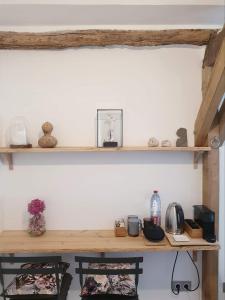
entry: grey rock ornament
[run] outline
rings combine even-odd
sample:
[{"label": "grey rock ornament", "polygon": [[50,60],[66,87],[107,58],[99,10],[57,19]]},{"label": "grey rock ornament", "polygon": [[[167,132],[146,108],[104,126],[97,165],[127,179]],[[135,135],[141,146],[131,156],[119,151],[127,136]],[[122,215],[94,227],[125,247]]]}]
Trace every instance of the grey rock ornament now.
[{"label": "grey rock ornament", "polygon": [[42,129],[44,133],[44,137],[43,135],[38,141],[39,146],[43,148],[51,148],[55,147],[57,143],[57,139],[53,136],[52,137],[51,133],[53,129],[53,125],[49,122],[45,122],[42,126]]},{"label": "grey rock ornament", "polygon": [[148,146],[151,147],[158,147],[159,146],[159,142],[155,137],[151,137],[148,142]]},{"label": "grey rock ornament", "polygon": [[171,147],[172,146],[172,142],[169,140],[162,140],[161,145],[163,147]]},{"label": "grey rock ornament", "polygon": [[176,142],[176,146],[179,147],[186,147],[188,146],[187,135],[187,129],[185,128],[179,128],[176,133],[178,137],[177,141]]},{"label": "grey rock ornament", "polygon": [[214,136],[214,137],[210,139],[210,143],[209,143],[212,148],[214,149],[218,149],[220,147],[221,143],[221,142],[218,136]]}]

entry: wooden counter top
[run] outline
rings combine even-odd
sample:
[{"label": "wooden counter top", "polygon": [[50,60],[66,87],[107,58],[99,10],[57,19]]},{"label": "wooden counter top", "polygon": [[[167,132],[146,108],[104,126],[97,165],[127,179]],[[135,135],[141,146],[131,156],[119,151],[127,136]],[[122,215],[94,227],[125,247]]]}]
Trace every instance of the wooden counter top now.
[{"label": "wooden counter top", "polygon": [[142,236],[136,237],[115,237],[113,230],[65,230],[63,231],[47,231],[42,237],[30,237],[26,231],[3,231],[0,235],[0,253],[66,253],[89,252],[129,252],[172,251],[184,251],[188,250],[192,251],[211,250],[219,250],[219,245],[197,246],[193,246],[171,247],[167,240],[165,245],[146,246]]}]

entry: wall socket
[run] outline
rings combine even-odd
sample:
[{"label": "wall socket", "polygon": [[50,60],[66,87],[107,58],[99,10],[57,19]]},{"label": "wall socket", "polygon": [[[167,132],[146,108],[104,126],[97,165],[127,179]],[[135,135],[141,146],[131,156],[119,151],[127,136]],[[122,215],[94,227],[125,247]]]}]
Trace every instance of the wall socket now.
[{"label": "wall socket", "polygon": [[191,290],[191,281],[173,281],[172,284],[173,291],[174,290],[176,291],[177,289],[178,284],[180,287],[180,292],[189,291],[183,286],[187,285],[189,290]]}]

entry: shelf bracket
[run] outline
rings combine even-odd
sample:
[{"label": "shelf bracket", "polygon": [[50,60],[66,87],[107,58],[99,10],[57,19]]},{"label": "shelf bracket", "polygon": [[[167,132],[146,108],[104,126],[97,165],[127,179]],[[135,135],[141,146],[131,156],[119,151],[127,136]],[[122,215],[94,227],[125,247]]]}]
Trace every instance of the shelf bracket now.
[{"label": "shelf bracket", "polygon": [[196,151],[198,152],[194,152],[194,157],[193,161],[194,165],[194,169],[197,169],[198,168],[198,164],[199,160],[203,154],[205,152],[203,151]]},{"label": "shelf bracket", "polygon": [[9,169],[9,170],[13,170],[13,154],[11,153],[3,153],[2,152],[1,157],[2,160],[7,162]]},{"label": "shelf bracket", "polygon": [[198,251],[194,250],[192,253],[192,257],[194,262],[196,262],[198,258]]}]

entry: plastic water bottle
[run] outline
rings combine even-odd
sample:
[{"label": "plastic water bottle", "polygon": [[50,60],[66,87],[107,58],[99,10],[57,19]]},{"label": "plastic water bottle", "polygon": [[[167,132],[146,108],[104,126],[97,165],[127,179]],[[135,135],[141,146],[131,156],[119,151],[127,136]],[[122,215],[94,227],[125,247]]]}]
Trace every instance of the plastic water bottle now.
[{"label": "plastic water bottle", "polygon": [[159,192],[155,190],[151,198],[150,205],[150,215],[151,221],[155,224],[160,226],[161,224],[161,202],[160,197],[158,193]]}]

